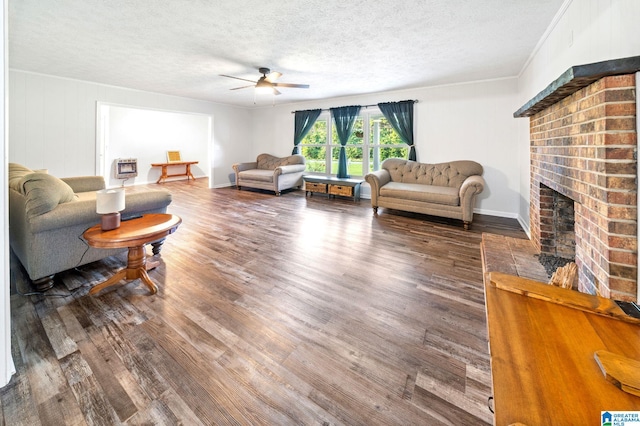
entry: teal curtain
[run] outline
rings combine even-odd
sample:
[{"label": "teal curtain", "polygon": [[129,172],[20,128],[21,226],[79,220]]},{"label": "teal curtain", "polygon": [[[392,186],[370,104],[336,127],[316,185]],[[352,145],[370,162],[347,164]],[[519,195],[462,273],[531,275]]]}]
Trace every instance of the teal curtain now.
[{"label": "teal curtain", "polygon": [[308,133],[315,123],[321,113],[321,109],[317,109],[313,110],[295,111],[294,138],[294,148],[291,154],[300,154],[300,148],[299,146],[302,140]]},{"label": "teal curtain", "polygon": [[340,147],[338,167],[337,178],[349,178],[347,167],[346,151],[345,147],[349,138],[352,133],[355,121],[359,114],[361,106],[344,106],[346,107],[332,108],[330,109],[335,125],[337,135],[341,146]]},{"label": "teal curtain", "polygon": [[400,137],[410,148],[408,159],[413,161],[417,161],[413,135],[413,106],[415,101],[411,100],[406,100],[406,101],[383,103],[379,103],[378,106],[383,114]]}]

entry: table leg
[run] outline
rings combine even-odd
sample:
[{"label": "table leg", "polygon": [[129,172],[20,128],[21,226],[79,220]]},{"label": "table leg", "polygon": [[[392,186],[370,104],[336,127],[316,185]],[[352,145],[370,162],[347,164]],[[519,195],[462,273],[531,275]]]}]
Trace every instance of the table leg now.
[{"label": "table leg", "polygon": [[141,280],[149,289],[151,295],[156,294],[158,289],[156,285],[150,278],[148,275],[147,271],[144,269],[140,269],[139,271]]},{"label": "table leg", "polygon": [[167,167],[166,165],[162,165],[161,168],[161,175],[156,183],[160,183],[168,177],[167,171]]},{"label": "table leg", "polygon": [[195,177],[192,175],[191,170],[191,164],[187,164],[186,167],[186,172],[188,180],[191,178],[191,179],[195,180]]},{"label": "table leg", "polygon": [[143,283],[149,288],[151,294],[156,294],[157,290],[157,286],[151,280],[147,273],[147,266],[155,267],[157,266],[157,263],[153,263],[151,262],[147,265],[146,258],[146,251],[144,245],[140,246],[130,247],[128,253],[127,262],[127,266],[119,271],[111,277],[103,282],[91,288],[92,289],[88,292],[93,295],[98,293],[103,289],[116,284],[125,278],[128,281],[134,280],[140,278]]},{"label": "table leg", "polygon": [[127,270],[126,269],[122,269],[113,275],[113,276],[99,284],[98,284],[90,289],[89,294],[93,295],[99,292],[103,289],[113,285],[119,282],[126,277]]}]

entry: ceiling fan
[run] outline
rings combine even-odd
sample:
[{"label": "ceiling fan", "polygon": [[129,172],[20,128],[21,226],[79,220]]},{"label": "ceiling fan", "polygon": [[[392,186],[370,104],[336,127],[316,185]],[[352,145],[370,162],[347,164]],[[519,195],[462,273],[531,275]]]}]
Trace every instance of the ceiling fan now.
[{"label": "ceiling fan", "polygon": [[251,87],[255,87],[257,92],[272,93],[276,96],[282,94],[275,87],[304,88],[309,88],[310,86],[306,84],[278,83],[274,82],[283,74],[275,71],[271,72],[270,68],[260,67],[259,72],[264,75],[261,76],[258,81],[255,81],[228,75],[219,75],[221,76],[250,82],[254,84],[229,89],[232,90],[237,90]]}]

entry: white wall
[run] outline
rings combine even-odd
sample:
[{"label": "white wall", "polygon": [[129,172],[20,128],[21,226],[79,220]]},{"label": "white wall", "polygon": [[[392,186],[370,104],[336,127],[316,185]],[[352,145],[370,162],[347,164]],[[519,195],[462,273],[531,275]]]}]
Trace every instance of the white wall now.
[{"label": "white wall", "polygon": [[[518,80],[518,104],[514,110],[518,109],[568,69],[573,66],[640,55],[640,0],[574,0],[566,1],[521,73]],[[518,118],[518,138],[520,170],[520,220],[525,229],[529,230],[529,120],[525,118]]]},{"label": "white wall", "polygon": [[[464,159],[477,161],[485,167],[484,176],[488,186],[479,197],[477,212],[515,218],[518,212],[519,200],[519,176],[516,139],[517,124],[512,115],[517,103],[517,80],[513,78],[383,93],[332,99],[262,108],[254,112],[253,138],[254,142],[252,157],[264,151],[276,155],[289,155],[293,148],[294,118],[290,111],[317,108],[326,108],[357,104],[368,105],[382,102],[415,99],[419,101],[414,108],[414,119],[416,123],[415,142],[418,161],[433,163]],[[368,187],[362,191],[368,193]]]},{"label": "white wall", "polygon": [[[19,163],[34,169],[47,168],[51,174],[61,177],[88,175],[96,175],[96,102],[151,109],[213,115],[213,148],[211,153],[212,163],[204,174],[212,176],[214,187],[229,186],[233,180],[231,164],[247,160],[247,152],[252,150],[251,130],[252,114],[248,109],[177,97],[145,92],[50,76],[9,70],[9,161]],[[157,150],[152,144],[148,149]],[[139,173],[147,173],[139,169]]]}]

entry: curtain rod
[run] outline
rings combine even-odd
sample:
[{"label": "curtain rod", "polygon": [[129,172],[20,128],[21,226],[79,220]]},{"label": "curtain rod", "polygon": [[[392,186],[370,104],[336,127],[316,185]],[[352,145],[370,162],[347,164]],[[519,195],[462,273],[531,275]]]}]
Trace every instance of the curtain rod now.
[{"label": "curtain rod", "polygon": [[[373,107],[377,107],[379,105],[377,104],[369,104],[371,105],[366,105],[360,106],[363,108]],[[328,111],[331,109],[324,108],[326,109],[321,109],[321,111]],[[417,103],[420,101],[416,100],[412,100],[415,102],[413,103]],[[291,111],[292,114],[295,114],[296,111]]]}]

